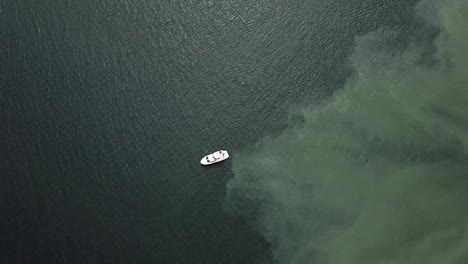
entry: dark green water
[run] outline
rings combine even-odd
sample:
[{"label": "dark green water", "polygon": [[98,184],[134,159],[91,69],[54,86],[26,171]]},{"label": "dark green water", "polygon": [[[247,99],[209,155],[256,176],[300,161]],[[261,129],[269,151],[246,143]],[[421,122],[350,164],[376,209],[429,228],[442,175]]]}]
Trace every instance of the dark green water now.
[{"label": "dark green water", "polygon": [[[353,229],[357,213],[372,196],[365,194],[345,204],[337,193],[353,196],[373,178],[365,175],[356,180],[351,190],[338,188],[348,182],[331,177],[329,181],[315,180],[309,173],[321,163],[320,175],[342,175],[343,161],[348,165],[346,172],[361,173],[352,168],[366,166],[331,150],[329,145],[373,162],[368,168],[384,167],[388,172],[413,163],[416,158],[400,162],[402,155],[419,155],[416,139],[435,128],[423,125],[414,128],[408,138],[398,134],[388,137],[393,125],[406,129],[391,113],[397,111],[391,107],[378,108],[367,101],[352,98],[374,98],[367,79],[386,71],[383,67],[389,63],[391,77],[381,75],[386,85],[399,86],[398,79],[405,78],[413,87],[422,80],[411,80],[399,66],[412,68],[405,62],[430,63],[395,55],[416,45],[421,48],[423,57],[436,64],[451,56],[460,60],[449,60],[453,68],[433,69],[427,76],[456,68],[454,75],[426,81],[425,85],[448,83],[459,89],[445,95],[435,88],[427,90],[431,96],[445,99],[438,106],[440,116],[453,134],[424,152],[432,161],[445,154],[454,175],[467,176],[461,160],[466,149],[466,117],[462,106],[466,99],[466,79],[459,77],[466,60],[466,33],[457,26],[467,20],[449,20],[467,7],[460,1],[444,1],[439,7],[426,0],[433,13],[445,18],[430,25],[417,17],[414,9],[417,1],[338,0],[328,1],[108,1],[7,1],[0,2],[0,103],[1,107],[0,246],[2,263],[437,263],[433,262],[365,262],[356,262],[356,249],[340,236],[337,240],[330,234],[345,226],[353,226],[350,232],[365,234],[373,231]],[[229,149],[234,157],[220,166],[205,168],[198,165],[201,155],[219,148]],[[355,136],[345,132],[361,120],[361,130],[371,130],[376,139],[375,148],[350,145]],[[332,103],[319,114],[304,106],[322,105],[337,90],[343,91],[344,104]],[[452,37],[437,58],[433,41],[440,30]],[[403,105],[433,105],[429,97],[423,104],[413,93],[398,93],[397,98],[410,98]],[[313,186],[321,186],[329,196],[318,196],[324,203],[311,200]],[[389,116],[392,121],[375,133],[376,122]],[[382,152],[403,151],[390,163]],[[354,85],[348,78],[359,71],[367,78],[357,78]],[[322,143],[324,156],[309,149]],[[327,208],[337,217],[324,218],[322,208]],[[450,213],[460,205],[450,207],[451,195],[444,206]],[[370,42],[355,36],[370,36],[380,41]],[[395,103],[377,98],[374,105]],[[360,106],[362,110],[350,114],[345,110]],[[440,195],[449,192],[439,190],[434,182],[434,193]],[[292,179],[286,189],[279,179]],[[382,138],[391,142],[383,147],[377,142]],[[457,113],[444,107],[454,102]],[[289,119],[291,106],[298,111]],[[451,241],[465,254],[462,244]],[[320,130],[307,130],[316,123]],[[395,95],[391,91],[376,98]],[[259,141],[264,143],[248,152]],[[458,101],[451,94],[459,94]]]}]

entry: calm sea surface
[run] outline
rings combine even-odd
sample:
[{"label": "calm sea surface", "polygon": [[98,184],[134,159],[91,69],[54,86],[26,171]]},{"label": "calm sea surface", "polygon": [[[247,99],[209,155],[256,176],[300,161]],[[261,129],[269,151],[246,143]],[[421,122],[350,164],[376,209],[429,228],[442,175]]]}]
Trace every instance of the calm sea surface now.
[{"label": "calm sea surface", "polygon": [[[343,0],[253,1],[249,0],[191,1],[107,0],[99,1],[19,1],[7,0],[0,3],[0,147],[0,237],[0,263],[243,263],[271,263],[276,260],[274,241],[250,223],[248,214],[231,214],[225,207],[228,182],[236,177],[232,166],[238,151],[246,149],[265,136],[281,134],[287,128],[305,122],[301,115],[288,118],[290,107],[318,103],[343,86],[352,69],[349,63],[356,37],[385,27],[398,29],[390,49],[402,49],[419,30],[414,8],[416,1]],[[214,167],[201,167],[198,162],[203,154],[222,148],[230,150],[234,158]]]}]

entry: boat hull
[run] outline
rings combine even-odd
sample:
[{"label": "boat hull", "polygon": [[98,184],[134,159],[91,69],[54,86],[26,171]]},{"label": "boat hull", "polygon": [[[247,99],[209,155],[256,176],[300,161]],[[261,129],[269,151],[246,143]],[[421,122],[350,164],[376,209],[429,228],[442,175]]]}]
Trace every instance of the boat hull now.
[{"label": "boat hull", "polygon": [[208,166],[217,163],[221,162],[229,158],[229,153],[225,150],[220,150],[213,153],[207,155],[203,157],[200,161],[201,164],[205,166]]}]

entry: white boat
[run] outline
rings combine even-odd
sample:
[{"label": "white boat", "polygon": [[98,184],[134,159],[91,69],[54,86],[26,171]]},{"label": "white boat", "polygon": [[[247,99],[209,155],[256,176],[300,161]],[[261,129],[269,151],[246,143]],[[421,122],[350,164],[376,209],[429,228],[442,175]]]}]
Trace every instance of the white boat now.
[{"label": "white boat", "polygon": [[211,165],[225,160],[229,158],[229,155],[228,151],[224,150],[220,150],[213,153],[207,155],[202,158],[200,162],[203,165]]}]

